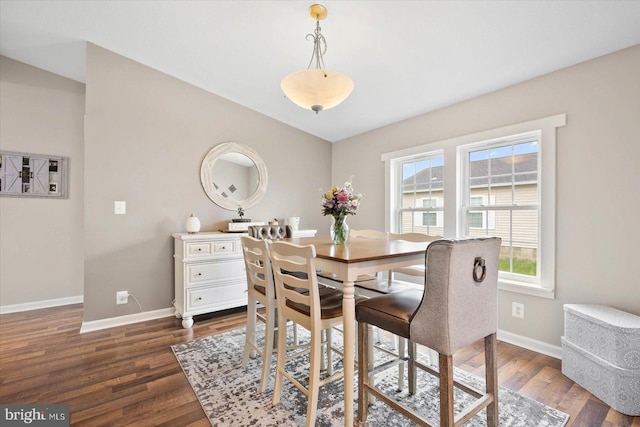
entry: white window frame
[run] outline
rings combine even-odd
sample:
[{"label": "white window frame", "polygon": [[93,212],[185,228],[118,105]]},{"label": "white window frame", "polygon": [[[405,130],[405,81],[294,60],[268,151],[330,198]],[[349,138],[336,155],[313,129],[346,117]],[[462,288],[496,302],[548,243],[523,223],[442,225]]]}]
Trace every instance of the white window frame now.
[{"label": "white window frame", "polygon": [[[435,228],[442,228],[444,208],[442,204],[432,208],[421,207],[405,208],[399,208],[393,212],[393,220],[386,220],[386,229],[394,233],[400,232],[402,212],[413,212],[413,227],[422,224],[422,213],[438,213],[438,224]],[[402,163],[411,162],[422,160],[426,160],[443,157],[442,151],[435,151],[426,153],[422,152],[417,155],[410,156],[397,159],[396,166],[394,169],[394,182],[398,183],[402,182]],[[393,197],[394,204],[397,208],[402,205],[402,201],[403,193],[397,191],[398,187],[393,189],[392,194],[386,192],[386,197]],[[428,199],[443,199],[435,197],[427,197],[419,200]],[[417,219],[419,214],[420,220],[418,225]],[[387,176],[387,180],[390,178]]]},{"label": "white window frame", "polygon": [[462,173],[463,167],[459,151],[460,147],[521,135],[531,132],[540,131],[540,141],[538,149],[539,162],[538,175],[540,215],[538,250],[540,252],[539,279],[534,283],[508,278],[500,273],[498,289],[547,298],[555,299],[555,258],[556,234],[555,223],[556,201],[556,129],[566,125],[566,114],[556,115],[444,140],[382,154],[381,159],[385,164],[385,225],[387,230],[396,230],[398,219],[394,209],[398,200],[398,166],[403,161],[413,158],[423,157],[428,154],[444,156],[444,203],[444,238],[463,238],[465,229],[461,219],[464,194],[460,191],[459,184],[463,178]]},{"label": "white window frame", "polygon": [[[458,147],[458,156],[461,166],[458,190],[460,195],[461,210],[458,220],[460,224],[460,229],[467,230],[467,218],[468,212],[478,210],[483,212],[483,228],[487,228],[485,218],[499,210],[513,212],[520,210],[530,212],[535,211],[537,220],[537,236],[538,248],[542,239],[541,216],[542,207],[540,202],[541,188],[539,184],[541,176],[540,171],[542,156],[540,155],[541,135],[540,130],[521,134],[464,145]],[[490,151],[495,148],[510,147],[517,144],[535,140],[538,146],[537,165],[537,194],[536,203],[529,205],[495,205],[495,203],[488,203],[486,196],[471,196],[471,189],[468,185],[469,179],[468,159],[471,153],[478,150],[486,150]],[[499,275],[502,282],[524,284],[537,286],[541,283],[542,259],[542,250],[536,250],[536,276],[531,276],[501,271]],[[480,206],[472,205],[471,198],[482,197]]]}]

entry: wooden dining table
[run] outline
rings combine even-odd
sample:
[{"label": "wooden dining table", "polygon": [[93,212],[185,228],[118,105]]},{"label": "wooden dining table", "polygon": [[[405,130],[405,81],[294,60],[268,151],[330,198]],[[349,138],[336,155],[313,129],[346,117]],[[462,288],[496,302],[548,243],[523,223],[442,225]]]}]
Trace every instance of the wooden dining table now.
[{"label": "wooden dining table", "polygon": [[344,404],[345,426],[353,426],[354,415],[355,335],[355,312],[354,283],[357,277],[363,274],[373,274],[383,271],[425,263],[425,252],[429,242],[411,242],[396,240],[357,238],[349,238],[345,244],[335,245],[329,237],[307,237],[283,239],[299,245],[314,245],[316,252],[316,268],[326,272],[334,273],[337,280],[343,281],[343,308],[344,364]]}]

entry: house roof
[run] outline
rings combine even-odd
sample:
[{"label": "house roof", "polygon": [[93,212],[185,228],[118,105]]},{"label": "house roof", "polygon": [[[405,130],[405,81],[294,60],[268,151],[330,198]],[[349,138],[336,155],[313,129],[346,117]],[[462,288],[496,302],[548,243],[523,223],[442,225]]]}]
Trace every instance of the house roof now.
[{"label": "house roof", "polygon": [[[488,159],[472,161],[470,165],[470,174],[471,186],[486,186],[489,181],[492,186],[509,185],[514,181],[517,185],[530,183],[536,180],[537,176],[537,154],[534,153],[520,155],[514,156],[513,163],[510,157],[505,157],[489,160]],[[429,169],[424,169],[416,174],[409,177],[403,181],[403,187],[405,191],[410,192],[416,191],[417,192],[432,190],[433,191],[442,191],[443,187],[443,166],[437,166]]]},{"label": "house roof", "polygon": [[163,1],[1,0],[0,5],[0,54],[82,82],[85,78],[85,42],[91,42],[304,131],[333,142],[477,96],[640,43],[640,1],[599,0],[589,1],[322,1],[329,11],[320,28],[327,41],[326,68],[343,72],[355,81],[355,91],[340,105],[317,115],[293,104],[281,93],[280,82],[285,75],[307,68],[313,44],[304,38],[316,25],[307,13],[311,1]]}]

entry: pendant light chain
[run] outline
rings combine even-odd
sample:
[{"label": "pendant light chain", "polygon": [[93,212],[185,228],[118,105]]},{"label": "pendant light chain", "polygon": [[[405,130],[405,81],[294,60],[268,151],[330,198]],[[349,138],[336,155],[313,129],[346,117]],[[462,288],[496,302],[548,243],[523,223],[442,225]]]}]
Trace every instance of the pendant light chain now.
[{"label": "pendant light chain", "polygon": [[[326,54],[327,49],[327,45],[326,40],[321,33],[321,28],[318,19],[316,22],[316,28],[314,32],[316,34],[307,34],[306,40],[313,39],[314,46],[311,59],[307,68],[310,69],[315,58],[315,68],[318,69],[325,70],[325,66],[323,58],[323,55]],[[326,78],[326,72],[325,75]]]}]

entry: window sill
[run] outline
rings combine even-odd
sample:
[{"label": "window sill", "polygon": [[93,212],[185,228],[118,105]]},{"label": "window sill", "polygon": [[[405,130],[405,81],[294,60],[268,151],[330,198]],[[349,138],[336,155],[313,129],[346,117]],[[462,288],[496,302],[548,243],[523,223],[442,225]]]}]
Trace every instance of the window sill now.
[{"label": "window sill", "polygon": [[554,289],[544,288],[538,285],[502,279],[498,279],[498,289],[500,290],[523,294],[535,296],[550,299],[555,299],[555,293]]}]

